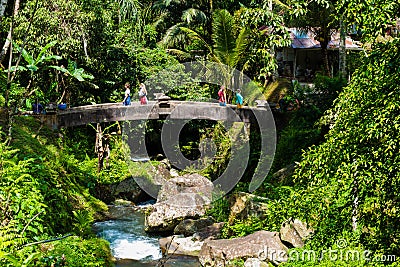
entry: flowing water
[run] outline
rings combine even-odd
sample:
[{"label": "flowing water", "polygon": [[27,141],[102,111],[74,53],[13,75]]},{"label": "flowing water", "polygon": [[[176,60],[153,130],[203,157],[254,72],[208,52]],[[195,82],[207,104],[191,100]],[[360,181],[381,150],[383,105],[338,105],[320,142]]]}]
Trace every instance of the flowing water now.
[{"label": "flowing water", "polygon": [[[110,206],[109,210],[112,220],[97,222],[92,226],[97,235],[109,241],[112,254],[117,261],[116,264],[117,267],[142,267],[157,266],[162,259],[162,256],[158,241],[159,237],[148,235],[144,230],[144,215],[140,208],[132,206]],[[163,266],[168,267],[172,266],[183,267],[196,267],[200,266],[197,259],[192,257],[175,257],[167,260]]]}]

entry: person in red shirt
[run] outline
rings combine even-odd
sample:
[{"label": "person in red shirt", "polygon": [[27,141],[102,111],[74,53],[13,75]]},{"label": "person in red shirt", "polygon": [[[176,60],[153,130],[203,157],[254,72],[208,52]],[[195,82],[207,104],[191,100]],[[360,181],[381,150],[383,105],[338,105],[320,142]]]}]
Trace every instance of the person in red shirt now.
[{"label": "person in red shirt", "polygon": [[218,95],[219,105],[222,106],[226,106],[226,99],[225,86],[223,85],[221,85],[219,92],[218,90]]}]

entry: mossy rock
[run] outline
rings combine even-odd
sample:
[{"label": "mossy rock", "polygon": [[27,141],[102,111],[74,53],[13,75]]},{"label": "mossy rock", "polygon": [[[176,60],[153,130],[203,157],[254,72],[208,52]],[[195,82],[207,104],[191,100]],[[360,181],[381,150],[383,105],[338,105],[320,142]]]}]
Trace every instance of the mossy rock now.
[{"label": "mossy rock", "polygon": [[285,78],[277,78],[274,82],[270,83],[266,88],[264,92],[265,97],[268,102],[277,103],[279,100],[281,95],[286,95],[291,93],[292,89],[291,81],[289,79]]}]

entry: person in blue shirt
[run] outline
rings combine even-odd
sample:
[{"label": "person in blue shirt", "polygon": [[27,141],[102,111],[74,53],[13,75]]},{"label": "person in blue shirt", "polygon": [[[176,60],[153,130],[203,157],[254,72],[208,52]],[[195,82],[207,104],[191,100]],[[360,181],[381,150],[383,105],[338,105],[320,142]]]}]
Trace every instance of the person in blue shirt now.
[{"label": "person in blue shirt", "polygon": [[37,101],[33,104],[32,105],[32,109],[34,114],[42,114],[44,111],[43,105],[36,100]]},{"label": "person in blue shirt", "polygon": [[126,83],[125,84],[125,96],[123,102],[122,102],[124,106],[128,106],[131,105],[130,87],[130,83],[128,82]]},{"label": "person in blue shirt", "polygon": [[236,100],[237,108],[242,108],[243,104],[243,96],[241,94],[241,90],[239,89],[237,89],[236,94]]}]

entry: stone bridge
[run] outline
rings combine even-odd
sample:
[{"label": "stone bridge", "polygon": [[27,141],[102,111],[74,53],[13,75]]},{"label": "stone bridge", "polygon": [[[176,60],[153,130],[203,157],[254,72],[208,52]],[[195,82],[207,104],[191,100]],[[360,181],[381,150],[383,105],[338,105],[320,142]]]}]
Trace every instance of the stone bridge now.
[{"label": "stone bridge", "polygon": [[82,106],[57,111],[54,115],[42,115],[40,120],[54,129],[65,127],[72,127],[94,123],[137,120],[160,119],[185,119],[189,120],[194,119],[202,119],[219,121],[238,122],[252,123],[258,120],[257,114],[263,118],[266,113],[271,114],[269,110],[270,108],[267,102],[263,101],[258,101],[258,107],[245,107],[237,109],[236,105],[219,106],[219,103],[181,101],[169,100],[165,101],[151,101],[146,105],[141,105],[138,103],[133,103],[129,106],[124,106],[120,103],[111,103]]}]

